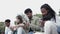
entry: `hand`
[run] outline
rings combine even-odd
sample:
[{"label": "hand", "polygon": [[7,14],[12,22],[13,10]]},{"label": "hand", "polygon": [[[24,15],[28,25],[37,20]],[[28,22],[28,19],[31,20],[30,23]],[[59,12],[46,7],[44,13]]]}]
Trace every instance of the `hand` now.
[{"label": "hand", "polygon": [[43,27],[45,22],[42,20],[40,22],[40,26]]},{"label": "hand", "polygon": [[17,27],[16,26],[12,26],[9,28],[13,31],[17,29]]}]

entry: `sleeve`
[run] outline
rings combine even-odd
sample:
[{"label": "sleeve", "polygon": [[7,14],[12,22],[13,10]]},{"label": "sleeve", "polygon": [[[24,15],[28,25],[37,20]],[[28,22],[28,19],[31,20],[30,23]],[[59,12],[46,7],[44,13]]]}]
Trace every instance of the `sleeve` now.
[{"label": "sleeve", "polygon": [[35,17],[34,22],[33,21],[31,25],[30,23],[30,27],[35,30],[39,30],[38,31],[40,30],[39,23],[39,18],[37,17]]},{"label": "sleeve", "polygon": [[48,21],[46,23],[45,21],[44,30],[44,34],[52,34],[50,33],[51,31],[51,23],[52,22]]},{"label": "sleeve", "polygon": [[39,24],[40,26],[39,19],[38,17],[35,21],[35,28],[36,30],[40,30],[40,27]]}]

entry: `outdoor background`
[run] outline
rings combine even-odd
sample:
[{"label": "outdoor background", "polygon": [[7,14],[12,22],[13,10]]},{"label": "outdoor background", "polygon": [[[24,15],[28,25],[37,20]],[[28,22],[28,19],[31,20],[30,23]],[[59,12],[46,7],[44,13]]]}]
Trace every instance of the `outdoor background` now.
[{"label": "outdoor background", "polygon": [[41,17],[41,10],[40,9],[41,5],[42,5],[46,3],[50,5],[55,11],[58,16],[60,12],[59,13],[60,9],[60,3],[59,5],[60,1],[60,0],[0,0],[0,32],[4,32],[4,28],[5,24],[4,26],[4,20],[7,19],[11,19],[11,25],[14,25],[14,23],[16,15],[21,14],[23,13],[24,15],[24,10],[27,8],[31,8],[33,12],[33,15],[40,17]]}]

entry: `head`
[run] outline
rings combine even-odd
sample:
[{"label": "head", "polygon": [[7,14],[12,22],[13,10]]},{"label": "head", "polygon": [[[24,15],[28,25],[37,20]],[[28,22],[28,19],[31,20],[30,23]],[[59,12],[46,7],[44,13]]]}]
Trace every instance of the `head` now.
[{"label": "head", "polygon": [[41,6],[41,10],[43,18],[43,20],[51,20],[49,19],[54,18],[55,22],[56,20],[55,15],[55,11],[47,4],[45,4]]},{"label": "head", "polygon": [[24,13],[27,15],[29,19],[32,18],[32,10],[29,8],[27,8]]},{"label": "head", "polygon": [[5,20],[5,24],[8,28],[10,25],[10,21],[11,23],[10,19],[7,19]]},{"label": "head", "polygon": [[16,15],[16,20],[17,24],[23,23],[22,17],[23,16],[19,15],[17,17]]}]

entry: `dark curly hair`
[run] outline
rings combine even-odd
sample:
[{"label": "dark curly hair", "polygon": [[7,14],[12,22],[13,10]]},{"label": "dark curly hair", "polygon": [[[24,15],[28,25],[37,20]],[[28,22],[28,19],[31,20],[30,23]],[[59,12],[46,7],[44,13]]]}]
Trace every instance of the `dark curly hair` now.
[{"label": "dark curly hair", "polygon": [[56,14],[54,10],[47,4],[45,4],[41,6],[41,9],[44,8],[47,10],[48,10],[47,15],[45,17],[43,14],[42,18],[43,16],[43,20],[51,20],[49,19],[54,18],[54,19],[56,23],[56,19],[55,14]]},{"label": "dark curly hair", "polygon": [[31,14],[32,12],[33,11],[29,8],[28,8],[23,12],[26,14],[30,12]]}]

